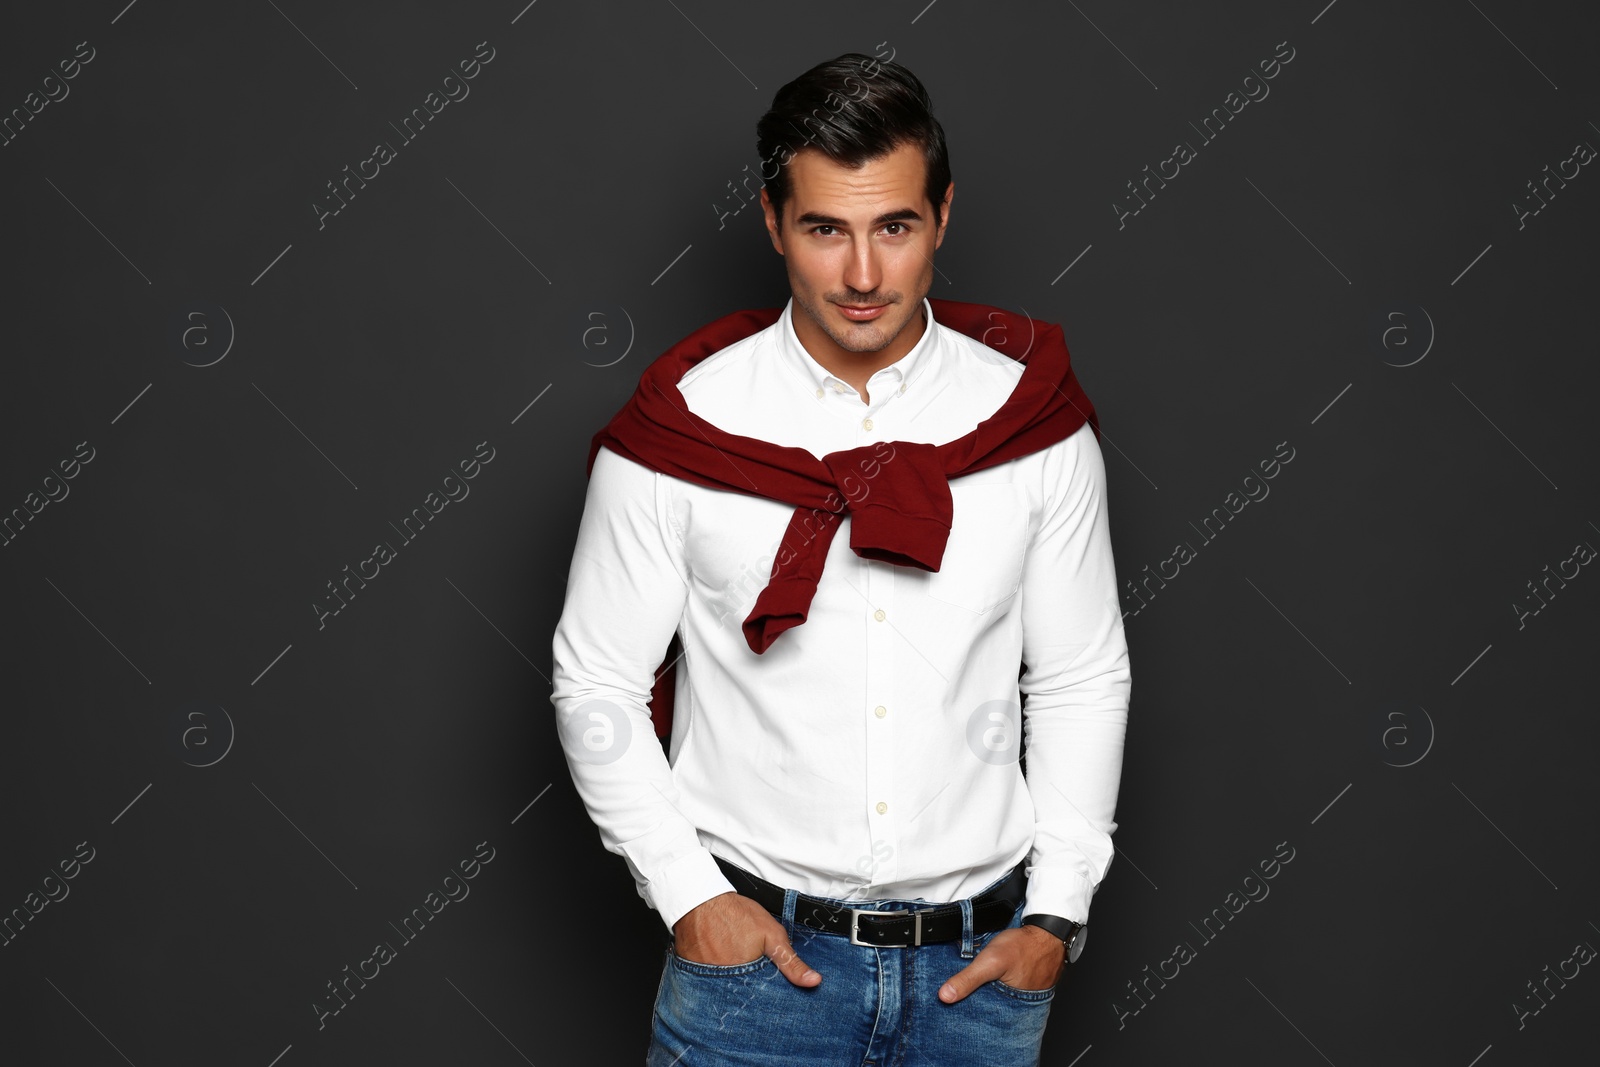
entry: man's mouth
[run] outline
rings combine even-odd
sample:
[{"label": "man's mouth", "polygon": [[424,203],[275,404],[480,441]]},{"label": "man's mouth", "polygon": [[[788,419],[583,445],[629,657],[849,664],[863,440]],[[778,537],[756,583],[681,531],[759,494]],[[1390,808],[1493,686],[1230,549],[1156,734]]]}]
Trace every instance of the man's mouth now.
[{"label": "man's mouth", "polygon": [[854,321],[866,321],[877,317],[889,305],[885,304],[877,305],[858,305],[837,304],[841,311],[846,317]]}]

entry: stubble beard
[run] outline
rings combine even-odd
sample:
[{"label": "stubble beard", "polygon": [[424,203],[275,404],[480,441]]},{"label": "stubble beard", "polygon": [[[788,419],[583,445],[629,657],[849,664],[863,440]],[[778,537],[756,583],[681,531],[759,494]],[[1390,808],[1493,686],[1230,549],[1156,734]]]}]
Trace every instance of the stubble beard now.
[{"label": "stubble beard", "polygon": [[[818,307],[809,297],[795,290],[795,301],[807,315],[839,348],[849,352],[860,353],[881,351],[897,337],[912,320],[908,316],[892,334],[886,333],[878,320],[845,326],[843,334],[831,322],[828,309],[837,306],[824,297],[823,307]],[[883,315],[892,314],[894,307],[905,302],[898,294],[892,294],[887,302],[890,306]],[[918,313],[921,312],[921,298],[916,301]]]}]

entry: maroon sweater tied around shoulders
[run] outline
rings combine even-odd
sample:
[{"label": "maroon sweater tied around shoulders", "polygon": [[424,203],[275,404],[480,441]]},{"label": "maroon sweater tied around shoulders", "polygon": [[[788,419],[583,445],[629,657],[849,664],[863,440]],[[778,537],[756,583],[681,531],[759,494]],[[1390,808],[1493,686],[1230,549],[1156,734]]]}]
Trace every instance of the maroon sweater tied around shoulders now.
[{"label": "maroon sweater tied around shoulders", "polygon": [[[954,506],[947,479],[996,465],[1045,448],[1071,435],[1087,422],[1099,438],[1098,416],[1075,376],[1060,327],[989,305],[929,298],[935,320],[1025,365],[1023,375],[1001,407],[966,435],[943,444],[891,441],[831,452],[819,459],[804,449],[726,432],[690,411],[677,387],[684,374],[706,357],[775,323],[782,308],[751,309],[732,313],[696,329],[645,368],[635,393],[590,443],[587,472],[602,445],[654,471],[707,487],[775,499],[795,506],[766,584],[740,627],[753,653],[762,654],[785,630],[804,623],[833,537],[844,514],[851,516],[851,548],[859,557],[938,572],[952,523]],[[673,635],[648,702],[657,737],[670,735],[678,634]]]}]

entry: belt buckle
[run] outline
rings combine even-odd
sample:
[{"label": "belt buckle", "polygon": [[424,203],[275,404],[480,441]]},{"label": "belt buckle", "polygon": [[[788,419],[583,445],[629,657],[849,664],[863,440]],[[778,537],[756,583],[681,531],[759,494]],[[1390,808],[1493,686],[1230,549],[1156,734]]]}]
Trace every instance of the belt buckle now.
[{"label": "belt buckle", "polygon": [[[921,946],[922,910],[902,909],[891,911],[877,911],[869,909],[850,908],[851,920],[849,940],[852,945],[880,948]],[[910,946],[902,944],[878,945],[860,940],[858,934],[858,925],[859,919],[862,914],[878,916],[890,916],[911,914],[914,918],[913,940]]]}]

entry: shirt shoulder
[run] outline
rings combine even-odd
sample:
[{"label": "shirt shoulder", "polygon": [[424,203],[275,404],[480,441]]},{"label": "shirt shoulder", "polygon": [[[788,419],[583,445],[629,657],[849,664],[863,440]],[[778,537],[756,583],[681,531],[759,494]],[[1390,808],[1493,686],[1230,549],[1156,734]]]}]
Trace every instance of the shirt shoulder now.
[{"label": "shirt shoulder", "polygon": [[805,384],[778,351],[780,321],[705,357],[681,377],[677,387],[689,411],[725,432],[791,446],[805,438],[805,420],[814,414],[796,404],[794,399],[806,393]]},{"label": "shirt shoulder", "polygon": [[1015,359],[978,339],[957,330],[941,324],[940,329],[946,350],[950,355],[955,368],[977,378],[990,380],[1012,386],[1022,377],[1025,367]]},{"label": "shirt shoulder", "polygon": [[939,325],[940,348],[943,356],[937,367],[937,380],[931,383],[938,391],[938,402],[957,405],[963,416],[963,434],[995,412],[1008,399],[1023,375],[1025,366],[1004,353],[958,330]]},{"label": "shirt shoulder", "polygon": [[739,340],[705,357],[682,376],[678,383],[679,391],[692,410],[700,413],[696,401],[705,400],[708,396],[743,389],[761,367],[760,354],[770,342],[777,323]]}]

